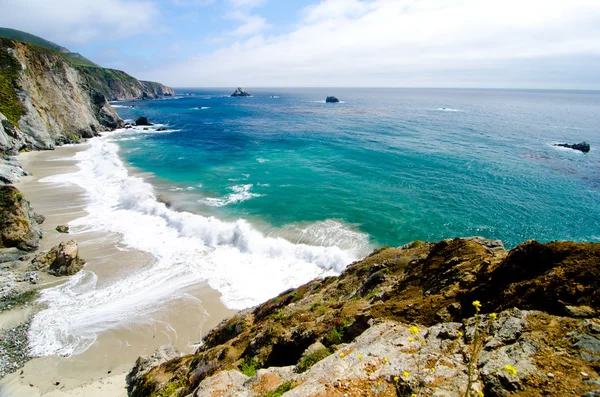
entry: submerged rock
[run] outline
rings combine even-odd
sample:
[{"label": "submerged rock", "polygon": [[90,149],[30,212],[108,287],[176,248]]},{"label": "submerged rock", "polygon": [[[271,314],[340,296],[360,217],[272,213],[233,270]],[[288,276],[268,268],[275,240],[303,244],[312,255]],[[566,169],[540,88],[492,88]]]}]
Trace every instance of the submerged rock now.
[{"label": "submerged rock", "polygon": [[554,144],[554,146],[569,148],[575,150],[582,151],[580,152],[586,153],[590,151],[590,145],[586,142],[580,142],[582,143],[570,144],[565,143],[559,144]]},{"label": "submerged rock", "polygon": [[235,92],[230,96],[233,97],[248,97],[252,95],[246,91],[246,90],[240,87],[238,87]]},{"label": "submerged rock", "polygon": [[135,121],[136,126],[152,126],[153,124],[148,121],[147,117],[141,116]]},{"label": "submerged rock", "polygon": [[326,99],[326,103],[338,103],[340,102],[338,98],[334,96],[327,96]]},{"label": "submerged rock", "polygon": [[49,252],[38,255],[32,262],[31,266],[32,270],[42,270],[47,269],[47,272],[55,276],[66,276],[75,274],[83,268],[85,261],[79,257],[79,249],[77,243],[73,240],[68,240],[70,241],[60,243],[60,244],[52,248]]}]

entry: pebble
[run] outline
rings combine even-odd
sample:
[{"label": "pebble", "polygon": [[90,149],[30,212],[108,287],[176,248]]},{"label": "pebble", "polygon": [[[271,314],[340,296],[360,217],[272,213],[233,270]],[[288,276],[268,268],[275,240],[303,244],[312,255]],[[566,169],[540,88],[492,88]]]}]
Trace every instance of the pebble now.
[{"label": "pebble", "polygon": [[554,374],[550,373],[547,374],[548,378],[554,378]]},{"label": "pebble", "polygon": [[581,376],[585,378],[586,380],[589,376],[589,374],[586,374],[588,373],[582,371],[581,373],[580,371]]}]

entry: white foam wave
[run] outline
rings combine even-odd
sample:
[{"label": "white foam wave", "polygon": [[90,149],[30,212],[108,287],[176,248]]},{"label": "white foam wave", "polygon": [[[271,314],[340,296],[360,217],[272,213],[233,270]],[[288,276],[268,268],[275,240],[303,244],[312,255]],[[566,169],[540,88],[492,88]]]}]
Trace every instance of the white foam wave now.
[{"label": "white foam wave", "polygon": [[[86,209],[87,215],[69,223],[76,230],[93,230],[119,233],[122,237],[121,244],[152,254],[155,259],[136,272],[125,269],[115,281],[98,282],[96,274],[84,270],[60,286],[42,290],[40,299],[48,306],[34,316],[29,333],[30,347],[34,355],[68,355],[81,353],[91,346],[101,332],[135,323],[146,323],[158,309],[183,296],[189,286],[205,281],[222,294],[221,301],[230,308],[239,309],[257,304],[288,288],[302,284],[316,277],[339,273],[345,266],[366,253],[361,247],[341,248],[332,243],[316,245],[295,244],[284,238],[276,236],[266,236],[244,220],[226,222],[215,218],[171,210],[157,199],[153,188],[140,177],[131,176],[118,156],[118,145],[105,138],[90,139],[90,148],[75,155],[80,171],[75,173],[44,178],[42,182],[79,185],[86,190],[89,201]],[[231,195],[250,195],[251,185],[237,185]]]},{"label": "white foam wave", "polygon": [[257,160],[256,158],[257,162],[262,163],[268,162],[270,160],[262,158],[257,158]]},{"label": "white foam wave", "polygon": [[215,207],[222,207],[231,204],[236,204],[256,197],[260,197],[262,195],[254,193],[251,193],[250,190],[253,186],[252,184],[247,184],[245,185],[235,185],[229,188],[234,192],[227,195],[222,198],[206,198],[198,201],[204,204]]},{"label": "white foam wave", "polygon": [[441,111],[448,112],[461,112],[464,110],[449,108],[439,108],[435,110]]}]

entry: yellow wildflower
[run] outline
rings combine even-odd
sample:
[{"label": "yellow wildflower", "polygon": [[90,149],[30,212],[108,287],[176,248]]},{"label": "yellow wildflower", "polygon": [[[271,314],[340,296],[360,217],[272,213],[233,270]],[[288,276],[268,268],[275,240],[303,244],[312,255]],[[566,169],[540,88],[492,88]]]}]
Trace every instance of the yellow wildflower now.
[{"label": "yellow wildflower", "polygon": [[406,371],[403,372],[403,376],[405,379],[409,379],[407,378],[411,375]]},{"label": "yellow wildflower", "polygon": [[413,337],[409,337],[408,341],[409,339],[409,342],[413,342],[414,340],[414,338]]},{"label": "yellow wildflower", "polygon": [[511,365],[506,365],[504,369],[508,374],[512,376],[516,376],[517,375],[517,371],[515,367]]},{"label": "yellow wildflower", "polygon": [[496,313],[492,313],[488,315],[490,316],[489,317],[494,320],[498,317],[497,316]]},{"label": "yellow wildflower", "polygon": [[399,377],[397,376],[395,376],[394,379],[395,382],[398,382],[399,381]]},{"label": "yellow wildflower", "polygon": [[417,397],[417,394],[413,393],[412,395],[411,393],[411,397]]},{"label": "yellow wildflower", "polygon": [[341,359],[342,358],[346,355],[342,352],[340,354]]},{"label": "yellow wildflower", "polygon": [[476,300],[472,303],[473,305],[476,309],[476,311],[479,311],[481,307],[481,304],[479,300]]},{"label": "yellow wildflower", "polygon": [[484,393],[480,390],[477,392],[477,396],[480,397],[484,397]]},{"label": "yellow wildflower", "polygon": [[384,361],[386,364],[390,362],[389,361],[387,358],[384,358]]},{"label": "yellow wildflower", "polygon": [[363,357],[362,354],[358,354],[358,359],[361,360],[362,360]]},{"label": "yellow wildflower", "polygon": [[463,336],[463,334],[460,330],[458,333],[458,338],[462,338]]},{"label": "yellow wildflower", "polygon": [[417,335],[419,331],[417,326],[411,326],[409,329],[409,330],[412,334],[416,336]]}]

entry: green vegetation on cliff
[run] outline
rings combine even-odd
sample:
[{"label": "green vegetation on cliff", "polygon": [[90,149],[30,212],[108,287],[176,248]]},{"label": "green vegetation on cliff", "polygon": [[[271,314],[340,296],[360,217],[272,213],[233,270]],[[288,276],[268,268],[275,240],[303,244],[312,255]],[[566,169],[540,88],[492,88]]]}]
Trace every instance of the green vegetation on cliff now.
[{"label": "green vegetation on cliff", "polygon": [[[25,112],[23,107],[17,95],[19,73],[21,69],[19,62],[7,51],[0,47],[0,113],[4,114],[12,124],[17,125],[20,118]],[[0,39],[0,46],[5,47],[10,46],[10,41],[4,39]]]}]

